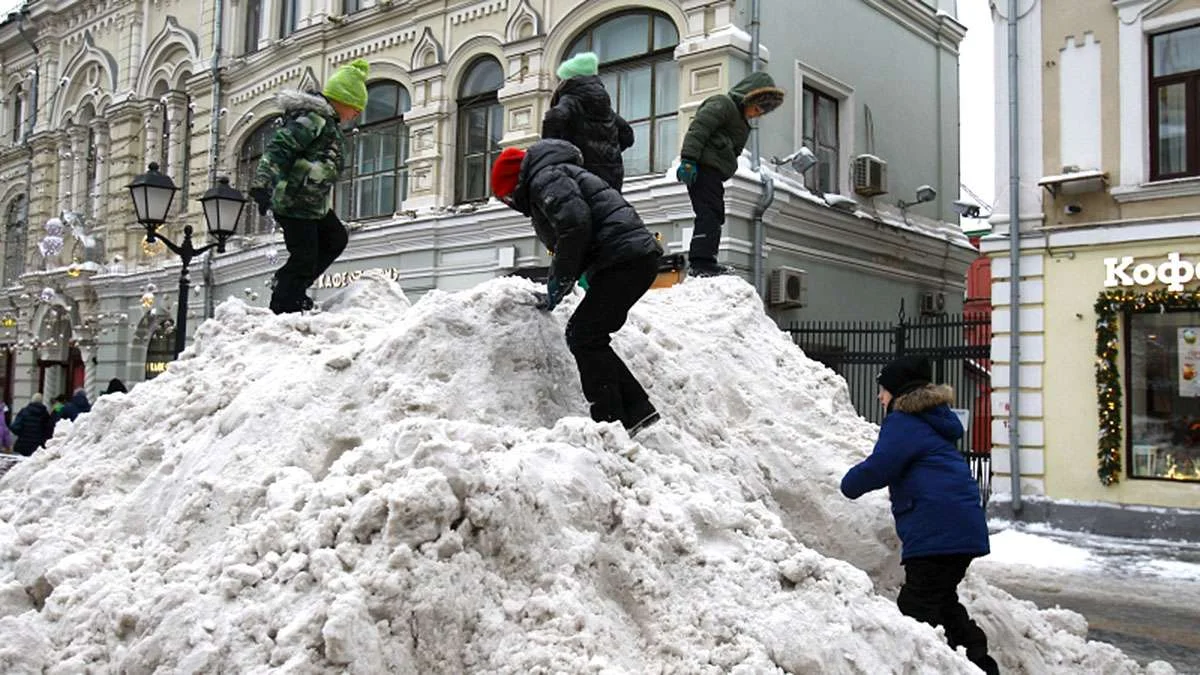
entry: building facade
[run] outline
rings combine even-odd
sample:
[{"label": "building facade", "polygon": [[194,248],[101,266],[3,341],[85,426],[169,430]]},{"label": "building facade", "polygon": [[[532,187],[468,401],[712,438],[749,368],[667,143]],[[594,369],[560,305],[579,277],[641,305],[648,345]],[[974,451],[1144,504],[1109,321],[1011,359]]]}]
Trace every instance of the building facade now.
[{"label": "building facade", "polygon": [[[780,319],[894,317],[903,300],[911,308],[937,296],[941,311],[960,309],[971,248],[956,227],[949,201],[957,191],[957,47],[964,34],[948,0],[851,0],[833,14],[818,0],[764,0],[757,25],[745,3],[732,0],[469,0],[237,0],[199,3],[182,0],[32,0],[0,26],[1,200],[7,218],[0,309],[6,400],[19,406],[35,390],[50,396],[82,385],[93,393],[113,376],[134,384],[163,370],[170,358],[179,260],[161,246],[146,243],[124,186],[154,161],[181,189],[163,233],[177,241],[184,225],[205,232],[197,198],[222,175],[244,191],[279,118],[272,94],[281,89],[316,87],[338,66],[360,56],[370,62],[369,105],[348,135],[346,172],[337,186],[334,206],[351,230],[350,246],[314,291],[318,299],[369,269],[387,269],[409,294],[459,289],[547,262],[528,222],[490,197],[490,165],[502,147],[535,142],[560,61],[579,51],[597,51],[614,106],[634,127],[638,143],[626,153],[626,195],[671,253],[686,251],[693,213],[685,190],[673,177],[682,135],[699,102],[748,74],[755,25],[760,26],[762,66],[790,93],[784,109],[762,120],[759,173],[752,152],[726,188],[728,219],[720,256],[758,284]],[[286,252],[270,221],[247,212],[227,252],[193,262],[192,329],[228,296],[265,306],[270,275]],[[809,145],[821,161],[804,176],[771,161]],[[938,189],[930,202],[913,199],[922,184]],[[808,25],[809,40],[794,40],[794,25]]]},{"label": "building facade", "polygon": [[[1122,526],[1124,514],[1139,513],[1131,522],[1161,521],[1161,511],[1139,506],[1169,507],[1172,520],[1189,524],[1176,533],[1199,537],[1200,511],[1200,352],[1196,337],[1200,327],[1200,219],[1200,122],[1196,105],[1200,84],[1200,0],[1081,0],[1071,3],[1038,2],[1018,20],[1019,218],[1013,218],[1010,203],[1007,16],[996,10],[998,132],[997,211],[991,220],[996,234],[984,240],[984,250],[993,257],[995,459],[997,489],[1010,490],[1016,474],[1023,494],[1086,507],[1057,507],[1062,517],[1135,534],[1136,525]],[[1019,453],[1012,463],[1008,417],[1017,403]],[[1010,222],[1019,221],[1019,261],[1013,266]],[[1085,513],[1092,506],[1111,514],[1101,519]],[[1014,307],[1013,283],[1020,294]]]}]

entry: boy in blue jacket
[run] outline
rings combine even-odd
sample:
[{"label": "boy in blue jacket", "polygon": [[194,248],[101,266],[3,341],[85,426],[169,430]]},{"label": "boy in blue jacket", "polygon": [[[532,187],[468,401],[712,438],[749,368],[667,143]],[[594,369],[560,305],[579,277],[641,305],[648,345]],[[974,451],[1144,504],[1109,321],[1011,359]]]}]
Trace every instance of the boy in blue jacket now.
[{"label": "boy in blue jacket", "polygon": [[841,492],[852,500],[870,491],[888,487],[898,536],[901,540],[905,581],[896,600],[901,613],[933,626],[943,625],[950,647],[965,646],[968,659],[989,675],[999,674],[998,664],[988,653],[986,636],[959,601],[956,590],[973,558],[989,554],[988,530],[976,482],[955,444],[965,430],[949,406],[955,399],[949,386],[932,385],[932,367],[927,358],[907,355],[887,365],[878,375],[879,400],[888,412],[871,455],[848,471],[841,483]]}]

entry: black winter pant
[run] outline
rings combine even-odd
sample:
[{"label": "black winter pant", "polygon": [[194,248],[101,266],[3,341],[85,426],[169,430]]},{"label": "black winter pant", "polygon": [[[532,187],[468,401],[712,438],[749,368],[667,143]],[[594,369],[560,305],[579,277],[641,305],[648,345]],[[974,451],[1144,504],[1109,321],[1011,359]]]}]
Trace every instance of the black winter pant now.
[{"label": "black winter pant", "polygon": [[285,244],[289,255],[287,261],[275,274],[276,282],[269,307],[276,313],[295,312],[304,308],[307,290],[343,252],[348,242],[348,233],[334,212],[330,210],[323,218],[315,220],[299,219],[277,216],[276,220],[283,231]]},{"label": "black winter pant", "polygon": [[695,182],[687,187],[695,215],[693,232],[689,248],[689,265],[702,266],[716,266],[723,224],[725,220],[725,208],[723,180],[717,172],[705,166],[700,166]]},{"label": "black winter pant", "polygon": [[590,405],[591,418],[596,421],[620,421],[627,429],[655,410],[643,388],[611,346],[611,334],[620,329],[626,321],[629,310],[647,291],[656,277],[659,257],[656,252],[631,260],[622,262],[589,274],[587,294],[567,324],[566,341],[577,362],[583,392]]},{"label": "black winter pant", "polygon": [[903,614],[934,626],[943,626],[951,648],[965,647],[969,660],[989,675],[999,674],[997,663],[988,655],[987,636],[969,616],[966,609],[958,600],[957,589],[973,557],[968,555],[942,555],[911,558],[904,562],[906,577],[897,599],[897,605]]}]

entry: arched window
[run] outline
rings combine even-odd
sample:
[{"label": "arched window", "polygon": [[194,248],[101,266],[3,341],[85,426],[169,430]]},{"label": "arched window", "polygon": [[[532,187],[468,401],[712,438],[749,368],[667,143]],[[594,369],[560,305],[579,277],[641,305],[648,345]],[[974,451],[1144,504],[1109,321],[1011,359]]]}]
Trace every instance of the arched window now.
[{"label": "arched window", "polygon": [[168,319],[158,323],[148,341],[144,375],[145,380],[151,380],[165,371],[169,363],[175,360],[175,337],[174,322]]},{"label": "arched window", "polygon": [[503,133],[503,109],[498,101],[497,92],[503,86],[504,78],[500,64],[492,58],[486,57],[477,60],[468,68],[460,86],[458,105],[459,123],[457,149],[458,153],[457,172],[457,203],[487,199],[490,194],[490,168],[501,148],[499,144]]},{"label": "arched window", "polygon": [[[275,116],[260,124],[246,139],[239,150],[237,171],[238,181],[244,192],[248,191],[256,172],[259,161],[264,153],[267,145],[280,125],[281,117]],[[250,203],[244,210],[238,231],[243,234],[250,235],[269,233],[271,229],[271,222],[265,217],[259,216],[256,205]]]},{"label": "arched window", "polygon": [[6,286],[15,284],[24,272],[26,239],[27,228],[23,219],[24,196],[19,196],[10,203],[7,210],[5,219],[4,258],[3,279]]},{"label": "arched window", "polygon": [[656,12],[637,11],[610,16],[588,28],[571,43],[564,55],[564,60],[582,52],[594,51],[600,59],[600,75],[613,101],[615,110],[629,122],[635,133],[635,145],[622,153],[627,176],[664,172],[678,152],[678,108],[679,70],[672,54],[679,41],[677,28],[669,18]]},{"label": "arched window", "polygon": [[411,107],[410,98],[406,89],[397,83],[388,80],[368,85],[368,104],[362,114],[347,127],[345,150],[345,168],[335,194],[336,210],[343,219],[354,220],[393,215],[399,209],[402,201],[407,195],[407,176],[408,134],[403,116]]}]

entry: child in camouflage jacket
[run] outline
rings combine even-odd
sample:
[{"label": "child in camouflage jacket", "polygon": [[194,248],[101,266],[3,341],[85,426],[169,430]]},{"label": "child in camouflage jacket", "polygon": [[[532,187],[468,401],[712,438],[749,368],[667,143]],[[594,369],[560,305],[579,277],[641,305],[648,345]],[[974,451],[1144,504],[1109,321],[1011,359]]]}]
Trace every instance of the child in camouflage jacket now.
[{"label": "child in camouflage jacket", "polygon": [[277,272],[269,309],[278,314],[312,308],[312,301],[306,294],[308,288],[341,254],[348,242],[347,232],[330,205],[332,190],[343,168],[343,133],[340,125],[353,120],[367,105],[366,80],[370,66],[365,60],[357,59],[334,72],[321,93],[290,91],[280,92],[275,98],[284,111],[283,124],[270,140],[260,161],[249,193],[258,205],[260,215],[272,210],[284,236],[289,259]]}]

